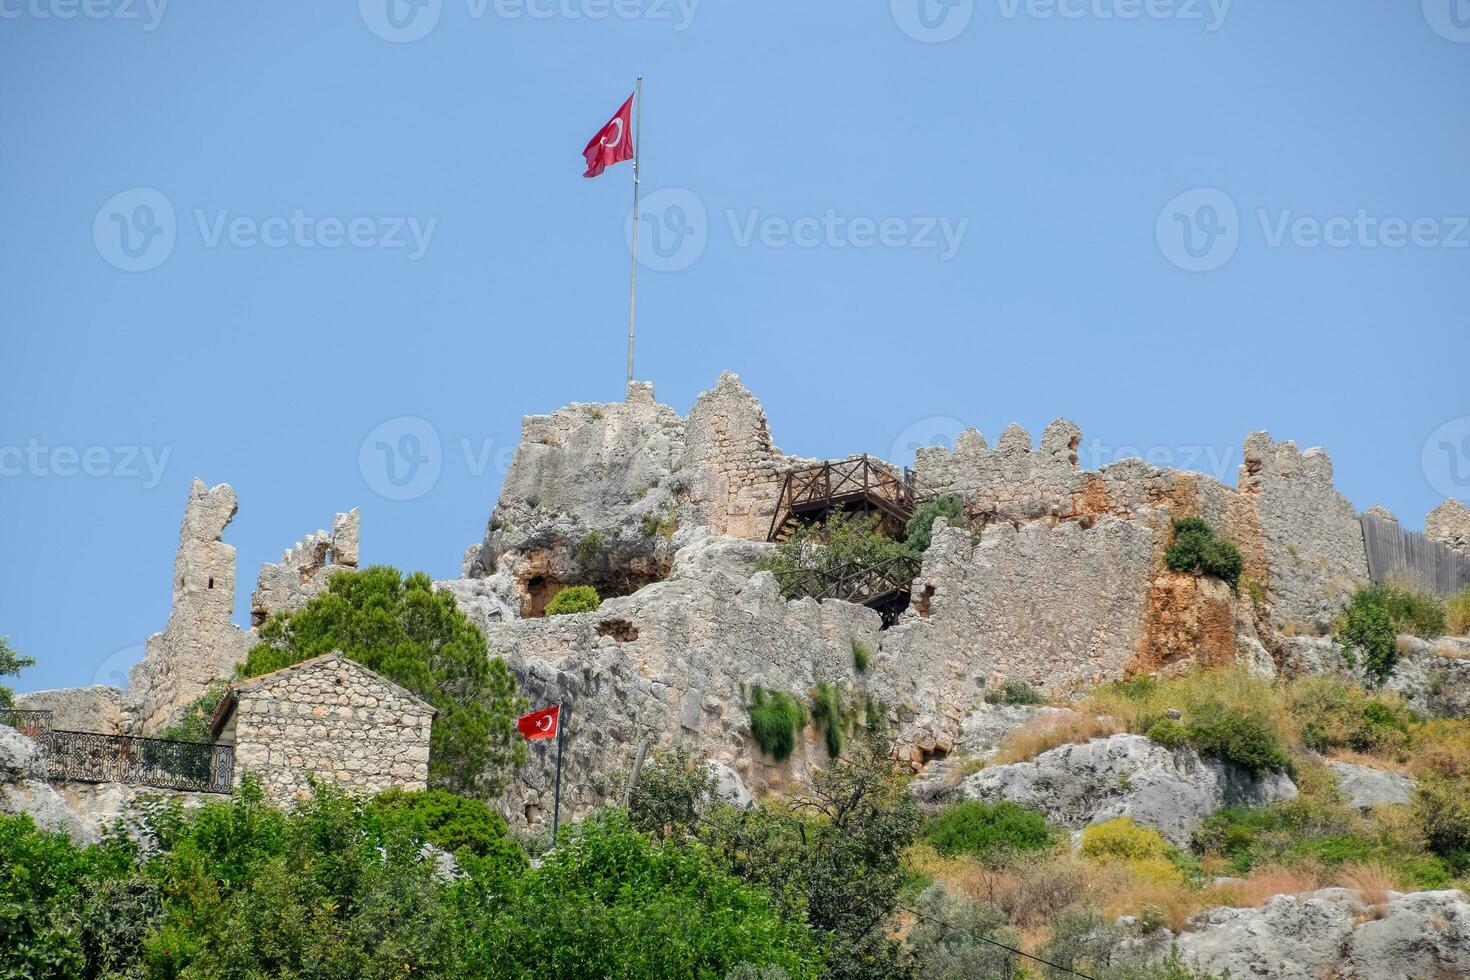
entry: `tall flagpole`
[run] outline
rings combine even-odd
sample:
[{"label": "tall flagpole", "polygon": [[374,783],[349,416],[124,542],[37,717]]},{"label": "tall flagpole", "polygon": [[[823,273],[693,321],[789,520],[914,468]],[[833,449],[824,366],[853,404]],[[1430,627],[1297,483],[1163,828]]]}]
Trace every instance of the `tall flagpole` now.
[{"label": "tall flagpole", "polygon": [[564,730],[567,707],[564,702],[558,707],[557,718],[557,751],[552,834],[552,845],[554,849],[557,842],[559,826],[560,802],[562,763],[562,753],[564,738]]},{"label": "tall flagpole", "polygon": [[643,75],[637,76],[635,96],[635,111],[636,115],[634,144],[632,238],[632,264],[630,294],[630,315],[628,340],[627,380],[630,385],[634,379],[634,345],[636,318],[640,204],[641,124]]}]

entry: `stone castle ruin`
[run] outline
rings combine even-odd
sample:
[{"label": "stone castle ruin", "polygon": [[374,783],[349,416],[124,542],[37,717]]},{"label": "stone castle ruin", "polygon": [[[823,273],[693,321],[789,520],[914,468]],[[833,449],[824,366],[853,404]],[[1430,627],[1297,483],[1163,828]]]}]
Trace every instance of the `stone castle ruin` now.
[{"label": "stone castle ruin", "polygon": [[[1141,673],[1241,664],[1256,673],[1346,670],[1328,634],[1351,593],[1371,577],[1361,516],[1336,488],[1327,452],[1251,433],[1236,485],[1131,459],[1089,471],[1078,464],[1079,427],[1064,419],[1047,426],[1038,443],[1018,424],[1008,427],[993,446],[977,430],[963,432],[953,448],[921,447],[913,461],[861,461],[904,494],[953,495],[963,503],[965,528],[940,519],[893,616],[857,601],[787,596],[760,563],[789,503],[787,476],[824,464],[780,452],[759,401],[727,372],[684,415],[656,402],[651,385],[634,382],[620,404],[578,404],[524,420],[522,437],[482,540],[468,548],[459,579],[437,582],[483,630],[489,654],[504,657],[533,703],[569,706],[562,816],[572,817],[609,800],[641,748],[678,745],[697,751],[753,792],[779,790],[826,760],[825,742],[809,727],[789,760],[768,758],[751,738],[748,707],[755,687],[805,700],[818,684],[838,689],[847,703],[883,714],[903,762],[917,771],[955,751],[965,720],[989,688],[1020,680],[1059,696],[1086,685]],[[358,566],[358,512],[345,514],[262,569],[252,600],[252,629],[233,625],[234,551],[220,539],[236,508],[232,490],[195,483],[187,504],[175,574],[173,614],[130,678],[128,692],[45,692],[24,697],[27,706],[66,707],[128,732],[155,732],[245,655],[255,627],[276,610],[295,608],[321,590],[330,572]],[[1164,559],[1175,519],[1200,516],[1242,552],[1244,587],[1167,570]],[[534,752],[502,802],[513,824],[539,824],[550,815],[553,755]],[[1425,524],[1432,545],[1470,558],[1470,510],[1448,501]],[[545,617],[545,605],[561,588],[592,584],[605,600],[596,612]],[[1470,659],[1439,657],[1434,669],[1470,683]],[[310,767],[296,731],[282,742],[282,756]],[[1470,695],[1447,707],[1470,714]],[[351,738],[371,741],[373,730],[359,727]],[[1416,676],[1412,657],[1403,673],[1410,686]]]}]

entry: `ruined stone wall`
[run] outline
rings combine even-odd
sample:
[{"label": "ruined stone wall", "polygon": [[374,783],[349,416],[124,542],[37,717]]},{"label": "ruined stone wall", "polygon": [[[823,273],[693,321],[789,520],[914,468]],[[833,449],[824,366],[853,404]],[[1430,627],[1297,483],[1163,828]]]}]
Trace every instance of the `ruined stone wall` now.
[{"label": "ruined stone wall", "polygon": [[1252,498],[1264,546],[1272,616],[1279,626],[1297,631],[1324,633],[1357,586],[1368,579],[1367,557],[1360,522],[1352,504],[1334,487],[1331,460],[1321,447],[1301,452],[1293,442],[1274,443],[1268,432],[1253,432],[1246,440],[1239,490]]},{"label": "ruined stone wall", "polygon": [[123,709],[124,693],[121,689],[104,685],[94,685],[86,687],[39,691],[15,695],[15,707],[26,710],[47,710],[52,712],[52,727],[59,730],[96,732],[104,734],[123,734],[127,730]]},{"label": "ruined stone wall", "polygon": [[[785,601],[769,573],[755,574],[755,564],[767,546],[714,536],[702,531],[681,531],[676,540],[682,546],[669,578],[630,596],[605,601],[598,612],[510,622],[483,622],[491,655],[503,655],[535,708],[563,702],[567,707],[562,816],[569,819],[607,801],[618,775],[628,771],[640,740],[650,738],[654,747],[683,745],[733,767],[752,790],[780,788],[826,757],[815,731],[808,728],[794,758],[783,764],[764,756],[750,739],[746,703],[751,684],[786,692],[806,704],[812,685],[824,680],[850,688],[879,683],[856,675],[851,648],[855,640],[877,650],[880,620],[872,610],[841,602]],[[556,746],[536,747],[506,797],[507,817],[519,826],[549,818]]]},{"label": "ruined stone wall", "polygon": [[1077,513],[1084,482],[1075,451],[1082,433],[1073,423],[1059,418],[1044,430],[1041,447],[1034,450],[1029,432],[1015,422],[1004,430],[996,447],[991,448],[982,433],[971,428],[960,435],[952,452],[939,447],[920,448],[915,455],[915,477],[923,487],[937,493],[961,496],[971,514],[992,514],[1008,520],[1029,520],[1047,517],[1065,517]]},{"label": "ruined stone wall", "polygon": [[284,669],[237,687],[233,723],[222,738],[235,744],[236,784],[247,773],[260,775],[266,796],[280,803],[290,802],[310,796],[309,776],[356,794],[369,795],[397,787],[412,791],[426,788],[433,710],[421,700],[352,661],[334,655]]},{"label": "ruined stone wall", "polygon": [[1470,510],[1460,500],[1448,499],[1427,516],[1425,524],[1425,535],[1430,540],[1444,544],[1470,558]]},{"label": "ruined stone wall", "polygon": [[252,626],[260,626],[274,613],[299,609],[312,598],[326,590],[330,576],[337,571],[354,570],[358,567],[360,542],[360,509],[335,515],[332,532],[319,530],[285,551],[280,562],[263,564],[251,600]]},{"label": "ruined stone wall", "polygon": [[146,736],[167,726],[214,682],[230,675],[249,650],[250,638],[231,621],[235,592],[235,549],[222,541],[222,534],[237,512],[236,495],[226,483],[210,488],[197,478],[192,484],[182,524],[174,571],[172,611],[164,630],[147,638],[144,659],[131,669],[124,709],[128,729]]}]

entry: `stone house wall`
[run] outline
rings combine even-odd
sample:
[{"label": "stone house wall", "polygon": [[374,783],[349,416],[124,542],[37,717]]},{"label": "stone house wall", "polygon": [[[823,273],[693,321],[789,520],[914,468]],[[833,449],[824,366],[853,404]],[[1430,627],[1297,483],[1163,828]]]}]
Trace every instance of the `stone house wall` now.
[{"label": "stone house wall", "polygon": [[397,787],[412,791],[426,789],[433,708],[404,689],[337,653],[292,666],[232,687],[214,720],[215,740],[235,746],[235,784],[247,773],[260,776],[267,798],[286,804],[310,795],[309,777],[356,794],[369,795]]}]

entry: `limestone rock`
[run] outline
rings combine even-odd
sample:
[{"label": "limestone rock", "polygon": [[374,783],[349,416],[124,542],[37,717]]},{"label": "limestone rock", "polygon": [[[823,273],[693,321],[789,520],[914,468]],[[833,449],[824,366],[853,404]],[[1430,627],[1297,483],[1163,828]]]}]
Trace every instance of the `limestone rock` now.
[{"label": "limestone rock", "polygon": [[35,741],[8,726],[0,725],[0,784],[18,782],[34,775],[39,757],[39,750]]},{"label": "limestone rock", "polygon": [[1074,830],[1119,817],[1130,817],[1140,824],[1156,827],[1164,837],[1179,846],[1188,846],[1190,835],[1210,813],[1226,805],[1259,806],[1296,797],[1296,788],[1287,775],[1273,772],[1258,779],[1237,766],[1214,759],[1203,759],[1191,749],[1170,750],[1140,735],[1120,734],[1077,745],[1066,745],[1043,753],[1030,761],[986,768],[960,783],[963,796],[988,802],[1008,800],[1045,812],[1051,820]]},{"label": "limestone rock", "polygon": [[1389,772],[1361,765],[1332,760],[1328,765],[1339,787],[1351,805],[1365,811],[1379,804],[1410,804],[1416,784],[1414,780],[1399,773]]},{"label": "limestone rock", "polygon": [[1451,498],[1437,507],[1425,518],[1425,536],[1431,540],[1442,543],[1470,557],[1470,508],[1459,500]]},{"label": "limestone rock", "polygon": [[963,717],[954,746],[945,759],[930,763],[919,778],[909,783],[908,791],[919,800],[932,804],[945,803],[959,794],[957,774],[959,765],[966,760],[987,760],[995,756],[1002,741],[1012,732],[1037,720],[1057,722],[1076,717],[1076,713],[1068,709],[1025,705],[995,705],[983,702]]},{"label": "limestone rock", "polygon": [[1365,512],[1365,514],[1382,521],[1393,523],[1398,523],[1397,518],[1389,511],[1381,505],[1375,505]]},{"label": "limestone rock", "polygon": [[711,761],[707,765],[715,781],[711,795],[717,800],[728,803],[740,809],[746,809],[754,803],[754,797],[747,788],[737,772],[731,767],[723,763]]},{"label": "limestone rock", "polygon": [[0,812],[29,815],[37,827],[44,831],[67,834],[75,843],[84,844],[96,842],[89,835],[78,815],[61,794],[50,783],[36,779],[25,779],[17,782],[0,784]]},{"label": "limestone rock", "polygon": [[52,727],[61,730],[96,732],[106,734],[121,734],[126,730],[123,711],[124,693],[120,688],[103,685],[95,685],[87,687],[50,690],[25,693],[15,696],[16,708],[31,710],[48,710],[52,712]]},{"label": "limestone rock", "polygon": [[330,576],[336,572],[355,569],[359,561],[360,510],[336,514],[331,533],[320,529],[284,551],[280,563],[264,563],[261,568],[256,588],[251,597],[251,620],[253,626],[261,626],[272,614],[296,610],[326,590]]},{"label": "limestone rock", "polygon": [[1214,975],[1312,980],[1329,976],[1346,980],[1378,980],[1389,977],[1442,977],[1470,975],[1470,904],[1459,890],[1402,894],[1389,892],[1388,901],[1375,912],[1357,893],[1335,887],[1300,896],[1280,895],[1269,899],[1262,908],[1220,908],[1201,913],[1177,939],[1178,954],[1187,965]]}]

